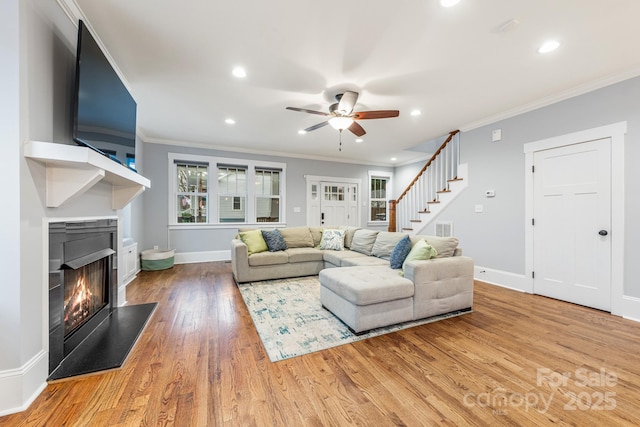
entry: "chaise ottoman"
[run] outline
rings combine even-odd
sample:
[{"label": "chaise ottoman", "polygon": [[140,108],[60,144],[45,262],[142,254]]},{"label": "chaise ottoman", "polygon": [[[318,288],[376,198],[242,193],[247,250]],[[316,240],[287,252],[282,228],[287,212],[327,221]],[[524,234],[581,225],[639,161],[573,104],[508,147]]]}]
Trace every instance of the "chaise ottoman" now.
[{"label": "chaise ottoman", "polygon": [[393,270],[386,266],[355,266],[338,268],[326,269],[319,272],[320,290],[320,299],[323,306],[334,314],[355,333],[362,333],[372,329],[413,320],[413,305],[414,285],[412,281],[400,275],[399,270]]}]

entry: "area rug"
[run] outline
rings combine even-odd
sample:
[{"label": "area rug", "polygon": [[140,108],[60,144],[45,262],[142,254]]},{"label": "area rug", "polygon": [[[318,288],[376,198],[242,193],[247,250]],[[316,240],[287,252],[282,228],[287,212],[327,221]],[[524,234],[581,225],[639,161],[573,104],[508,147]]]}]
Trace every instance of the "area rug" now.
[{"label": "area rug", "polygon": [[463,314],[468,313],[469,310],[455,312],[416,321],[376,329],[360,335],[355,334],[333,314],[320,305],[320,285],[317,276],[290,279],[262,281],[237,285],[240,291],[270,360],[274,362],[338,346]]}]

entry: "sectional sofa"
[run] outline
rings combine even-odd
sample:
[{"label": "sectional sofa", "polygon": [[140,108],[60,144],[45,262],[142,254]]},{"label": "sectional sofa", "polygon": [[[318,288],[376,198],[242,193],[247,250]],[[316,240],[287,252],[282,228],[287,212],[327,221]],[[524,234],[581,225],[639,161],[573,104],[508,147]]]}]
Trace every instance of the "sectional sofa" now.
[{"label": "sectional sofa", "polygon": [[473,259],[462,255],[457,238],[407,234],[338,226],[334,227],[288,227],[276,229],[239,229],[238,235],[231,243],[232,273],[238,283],[314,275],[319,275],[321,304],[336,315],[356,333],[362,333],[375,328],[457,311],[471,310],[473,303]]}]

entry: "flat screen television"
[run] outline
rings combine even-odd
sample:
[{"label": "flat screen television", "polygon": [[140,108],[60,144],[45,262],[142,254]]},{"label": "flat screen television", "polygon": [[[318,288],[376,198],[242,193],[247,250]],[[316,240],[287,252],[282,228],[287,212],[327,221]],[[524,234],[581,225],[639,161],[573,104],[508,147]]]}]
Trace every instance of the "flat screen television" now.
[{"label": "flat screen television", "polygon": [[78,33],[73,116],[73,139],[76,143],[90,148],[134,169],[135,164],[136,118],[137,104],[115,71],[84,23],[80,19]]}]

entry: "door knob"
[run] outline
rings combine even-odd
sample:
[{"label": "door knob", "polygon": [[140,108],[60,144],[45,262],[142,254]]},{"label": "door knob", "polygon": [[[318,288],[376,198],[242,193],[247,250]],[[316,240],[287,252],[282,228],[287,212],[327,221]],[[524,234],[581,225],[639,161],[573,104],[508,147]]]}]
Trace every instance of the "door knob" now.
[{"label": "door knob", "polygon": [[600,230],[598,234],[601,236],[607,236],[608,234],[609,233],[605,230]]}]

